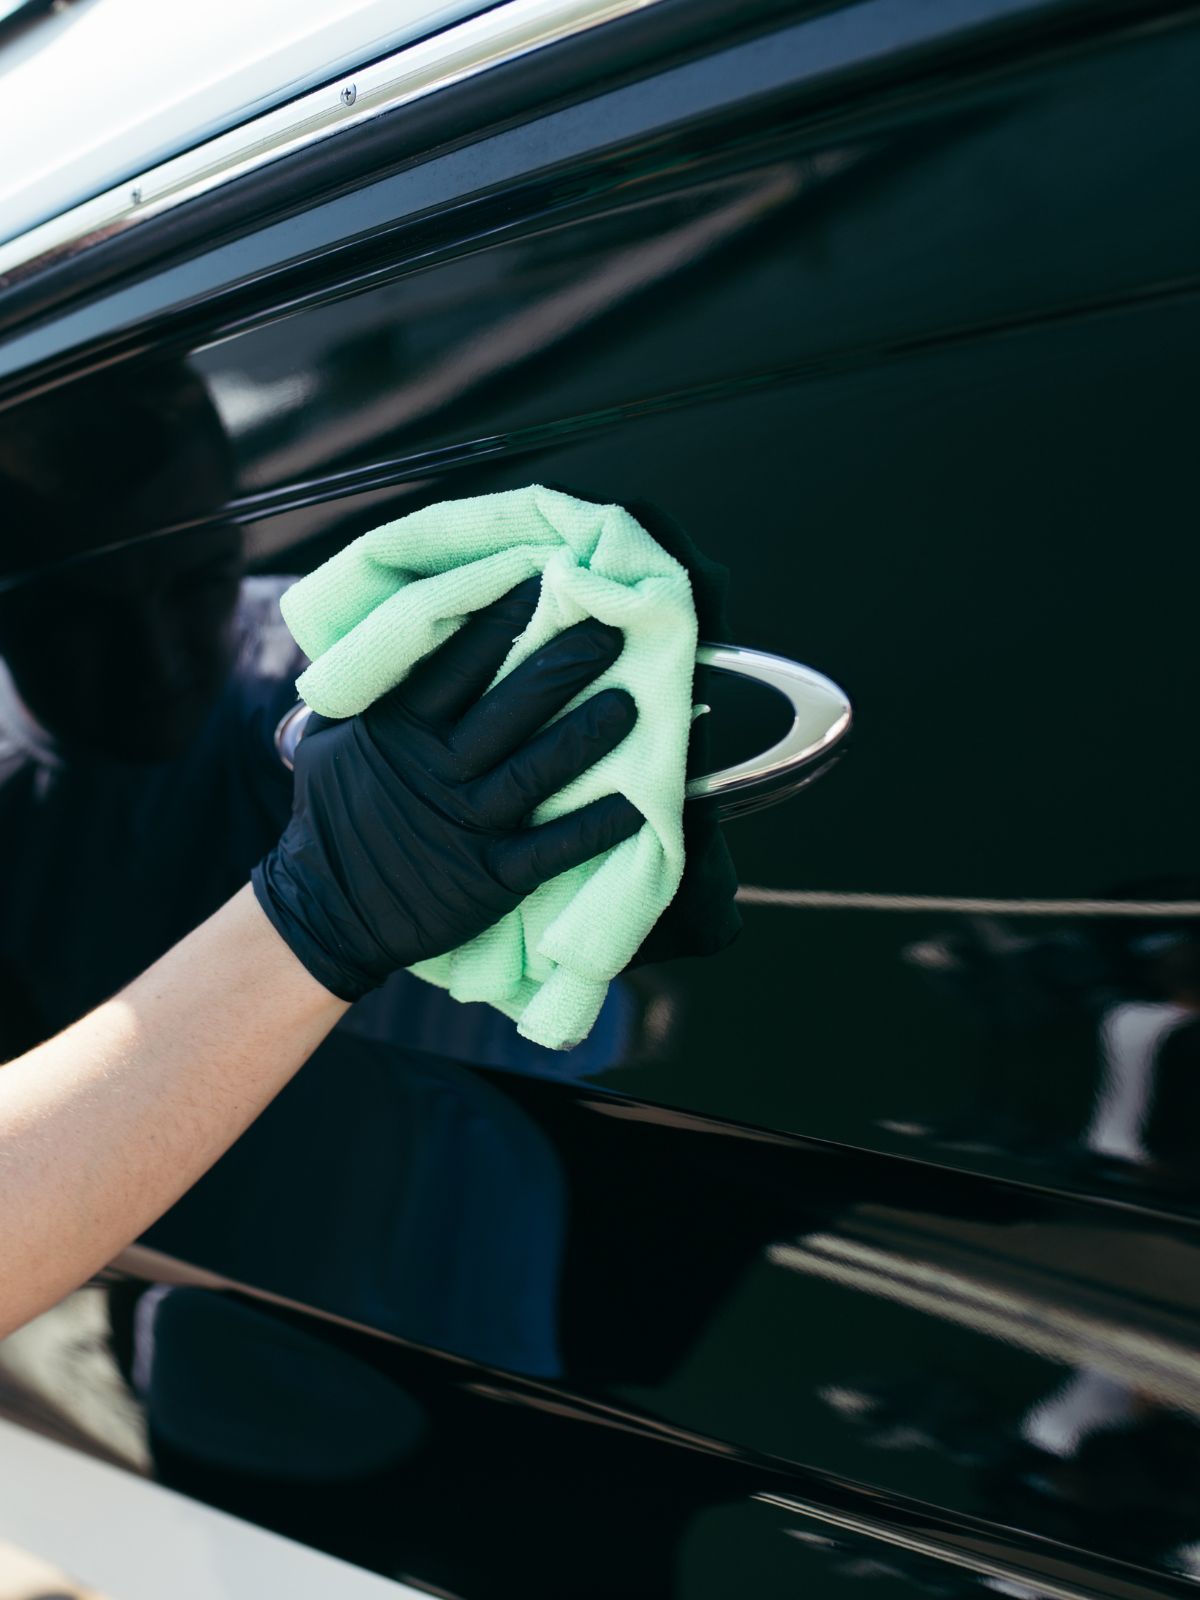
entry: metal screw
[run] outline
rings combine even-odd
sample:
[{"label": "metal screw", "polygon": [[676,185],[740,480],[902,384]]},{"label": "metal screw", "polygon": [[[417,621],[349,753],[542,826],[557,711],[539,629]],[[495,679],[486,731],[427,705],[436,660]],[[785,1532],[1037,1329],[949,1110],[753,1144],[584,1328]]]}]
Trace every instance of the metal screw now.
[{"label": "metal screw", "polygon": [[139,185],[132,188],[130,195],[131,202],[136,205],[141,203],[143,196],[143,190]]},{"label": "metal screw", "polygon": [[341,101],[347,106],[352,106],[355,102],[357,93],[355,84],[351,83],[342,88],[341,93]]}]

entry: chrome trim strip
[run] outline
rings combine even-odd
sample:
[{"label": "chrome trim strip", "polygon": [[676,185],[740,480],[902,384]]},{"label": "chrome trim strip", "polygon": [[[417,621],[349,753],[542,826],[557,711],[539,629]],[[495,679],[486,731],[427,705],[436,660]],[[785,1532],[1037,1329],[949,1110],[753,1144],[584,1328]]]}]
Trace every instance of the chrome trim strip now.
[{"label": "chrome trim strip", "polygon": [[61,261],[288,154],[525,55],[656,4],[658,0],[511,0],[463,21],[176,156],[0,245],[0,292],[46,266]]},{"label": "chrome trim strip", "polygon": [[[769,749],[738,764],[688,781],[686,799],[724,801],[770,784],[785,788],[786,781],[829,754],[849,730],[853,714],[846,694],[826,676],[789,659],[741,647],[701,643],[696,650],[697,665],[767,685],[785,696],[793,708],[793,722],[785,736]],[[285,713],[275,729],[274,744],[282,764],[289,770],[293,769],[295,752],[312,712],[305,703],[299,702]]]},{"label": "chrome trim strip", "polygon": [[746,904],[813,909],[860,910],[924,914],[935,913],[975,916],[1016,916],[1086,918],[1099,917],[1176,920],[1200,919],[1200,901],[1122,901],[1103,899],[1011,899],[992,897],[958,897],[945,895],[803,890],[744,884],[738,888],[737,899]]}]

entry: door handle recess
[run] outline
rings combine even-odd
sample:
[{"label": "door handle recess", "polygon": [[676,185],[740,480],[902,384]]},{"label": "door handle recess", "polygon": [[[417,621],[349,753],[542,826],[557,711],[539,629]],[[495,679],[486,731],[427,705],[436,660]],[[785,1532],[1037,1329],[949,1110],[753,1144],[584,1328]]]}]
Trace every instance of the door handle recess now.
[{"label": "door handle recess", "polygon": [[[793,722],[783,737],[768,749],[728,767],[689,779],[685,790],[687,801],[712,804],[721,816],[744,814],[779,802],[824,773],[840,753],[838,749],[851,725],[852,708],[846,693],[825,675],[790,659],[738,646],[702,643],[697,647],[697,665],[764,685],[780,693],[790,704]],[[284,766],[292,770],[297,746],[311,715],[311,708],[300,701],[283,716],[275,730],[275,747]]]}]

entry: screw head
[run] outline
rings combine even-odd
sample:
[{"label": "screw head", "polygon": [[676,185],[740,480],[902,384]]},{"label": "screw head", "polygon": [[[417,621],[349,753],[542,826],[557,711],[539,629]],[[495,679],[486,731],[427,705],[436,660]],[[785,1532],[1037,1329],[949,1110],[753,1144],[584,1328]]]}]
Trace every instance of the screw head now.
[{"label": "screw head", "polygon": [[346,106],[350,106],[355,103],[357,95],[356,86],[353,84],[348,84],[342,88],[340,97],[342,101]]}]

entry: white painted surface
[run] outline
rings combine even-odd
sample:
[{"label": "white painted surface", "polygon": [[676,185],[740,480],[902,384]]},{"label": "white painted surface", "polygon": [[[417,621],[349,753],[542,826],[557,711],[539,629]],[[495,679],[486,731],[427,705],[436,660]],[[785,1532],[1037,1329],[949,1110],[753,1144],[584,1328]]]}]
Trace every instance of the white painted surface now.
[{"label": "white painted surface", "polygon": [[284,1595],[289,1600],[428,1600],[415,1590],[314,1551],[6,1423],[0,1421],[0,1538],[44,1559],[115,1600],[259,1600]]},{"label": "white painted surface", "polygon": [[4,240],[232,126],[486,7],[486,0],[211,0],[163,4],[161,0],[76,0],[0,48],[0,238]]}]

